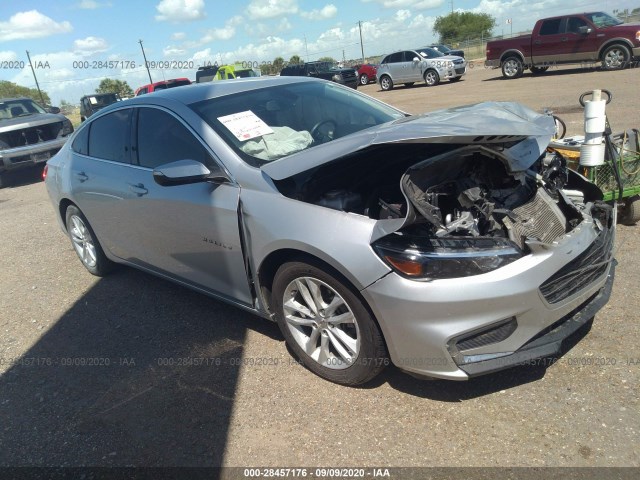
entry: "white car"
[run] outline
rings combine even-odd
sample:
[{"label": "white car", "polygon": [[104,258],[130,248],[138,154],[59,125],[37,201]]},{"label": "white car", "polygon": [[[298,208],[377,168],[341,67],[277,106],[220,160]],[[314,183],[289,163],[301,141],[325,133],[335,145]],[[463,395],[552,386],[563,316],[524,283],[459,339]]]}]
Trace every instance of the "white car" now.
[{"label": "white car", "polygon": [[390,90],[397,84],[403,84],[410,86],[417,82],[423,81],[429,86],[436,86],[442,79],[447,79],[453,82],[460,80],[466,72],[467,63],[464,58],[451,55],[445,55],[430,47],[425,47],[414,50],[399,51],[388,55],[382,60],[377,72],[377,80],[384,92]]}]

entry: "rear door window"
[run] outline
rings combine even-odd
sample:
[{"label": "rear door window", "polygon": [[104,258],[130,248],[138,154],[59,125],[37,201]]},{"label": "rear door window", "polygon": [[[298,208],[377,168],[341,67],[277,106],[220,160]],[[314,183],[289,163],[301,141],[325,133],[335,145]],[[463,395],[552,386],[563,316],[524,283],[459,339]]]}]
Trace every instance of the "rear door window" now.
[{"label": "rear door window", "polygon": [[562,19],[558,18],[559,19],[555,19],[545,20],[542,24],[539,35],[552,35],[561,33],[560,30]]},{"label": "rear door window", "polygon": [[97,119],[92,122],[89,137],[89,155],[93,157],[124,163],[129,163],[130,124],[129,120],[131,113],[131,109],[123,109],[112,112]]}]

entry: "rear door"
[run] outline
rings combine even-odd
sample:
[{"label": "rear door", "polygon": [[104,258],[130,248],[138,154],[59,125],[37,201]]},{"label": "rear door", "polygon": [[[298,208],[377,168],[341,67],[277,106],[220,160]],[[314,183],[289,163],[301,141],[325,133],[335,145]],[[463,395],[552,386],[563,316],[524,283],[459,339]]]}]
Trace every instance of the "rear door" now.
[{"label": "rear door", "polygon": [[174,161],[188,159],[200,161],[212,170],[221,168],[196,134],[180,119],[168,111],[157,107],[141,107],[135,109],[132,165],[129,181],[136,194],[128,198],[126,205],[126,215],[135,263],[176,279],[248,305],[253,302],[247,278],[240,236],[238,210],[240,188],[231,183],[216,184],[206,182],[177,186],[160,186],[154,181],[152,173],[155,167]]},{"label": "rear door", "polygon": [[403,83],[404,79],[406,75],[404,71],[404,52],[397,52],[390,55],[387,60],[387,65],[388,71],[394,83]]},{"label": "rear door", "polygon": [[88,219],[103,247],[118,257],[126,259],[130,255],[127,226],[122,222],[126,217],[125,203],[131,192],[126,180],[130,167],[130,120],[132,108],[123,108],[102,116],[84,125],[73,140],[70,166],[71,188],[75,202]]},{"label": "rear door", "polygon": [[551,18],[543,21],[538,32],[532,35],[532,56],[534,65],[549,64],[559,61],[559,57],[564,56],[569,52],[569,47],[567,43],[567,37],[564,30],[565,18]]}]

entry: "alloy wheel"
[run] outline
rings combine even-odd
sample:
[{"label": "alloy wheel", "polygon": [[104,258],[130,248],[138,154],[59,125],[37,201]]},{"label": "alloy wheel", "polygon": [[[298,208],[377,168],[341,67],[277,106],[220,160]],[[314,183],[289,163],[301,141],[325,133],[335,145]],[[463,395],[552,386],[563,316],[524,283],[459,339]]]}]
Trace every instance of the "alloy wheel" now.
[{"label": "alloy wheel", "polygon": [[76,215],[72,215],[70,219],[71,223],[70,235],[74,248],[82,262],[88,267],[95,267],[97,260],[96,248],[90,233],[81,218]]}]

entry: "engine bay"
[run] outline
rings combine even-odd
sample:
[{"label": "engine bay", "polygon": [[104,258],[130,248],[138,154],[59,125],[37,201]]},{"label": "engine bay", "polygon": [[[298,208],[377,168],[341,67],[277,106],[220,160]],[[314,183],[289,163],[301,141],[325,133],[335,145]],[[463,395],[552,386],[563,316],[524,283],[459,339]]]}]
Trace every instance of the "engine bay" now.
[{"label": "engine bay", "polygon": [[328,208],[363,215],[376,220],[407,219],[397,234],[433,238],[463,237],[476,238],[505,238],[524,250],[528,239],[548,244],[576,227],[584,219],[583,212],[593,202],[602,199],[601,191],[578,174],[568,169],[564,158],[554,152],[543,155],[527,170],[513,173],[508,170],[505,152],[509,144],[470,145],[402,143],[381,145],[364,149],[313,170],[275,183],[285,196]]}]

